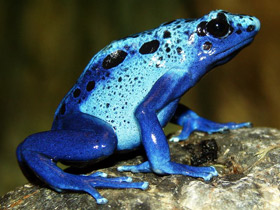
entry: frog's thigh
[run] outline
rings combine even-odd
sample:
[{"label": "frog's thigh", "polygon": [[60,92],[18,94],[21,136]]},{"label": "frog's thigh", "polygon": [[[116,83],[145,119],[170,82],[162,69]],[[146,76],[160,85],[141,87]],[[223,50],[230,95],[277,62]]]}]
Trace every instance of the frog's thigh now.
[{"label": "frog's thigh", "polygon": [[[36,153],[44,156],[55,161],[86,162],[111,155],[115,151],[117,147],[117,138],[113,130],[109,125],[105,126],[104,121],[103,123],[102,127],[97,125],[92,127],[91,130],[53,130],[34,134],[28,137],[19,147],[18,151],[18,155],[21,156],[23,161],[27,161],[27,157],[24,156],[31,151],[32,153]],[[32,160],[28,160],[29,164],[36,165],[36,162],[32,162]]]}]

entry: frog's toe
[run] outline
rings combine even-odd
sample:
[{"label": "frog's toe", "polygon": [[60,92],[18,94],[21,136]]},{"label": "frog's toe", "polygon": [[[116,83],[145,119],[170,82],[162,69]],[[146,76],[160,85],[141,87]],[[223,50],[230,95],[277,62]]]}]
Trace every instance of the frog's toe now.
[{"label": "frog's toe", "polygon": [[239,123],[229,122],[230,123],[217,124],[218,127],[220,124],[220,131],[217,132],[225,132],[231,130],[233,130],[241,128],[247,128],[252,127],[252,123],[250,122]]},{"label": "frog's toe", "polygon": [[216,167],[210,166],[199,167],[191,166],[186,166],[187,169],[193,173],[198,175],[198,177],[200,177],[204,179],[205,181],[209,181],[213,176],[218,176],[218,173],[216,169],[214,168]]},{"label": "frog's toe", "polygon": [[[217,176],[218,176],[218,171],[217,173],[216,169],[212,166],[208,167],[199,167],[199,171],[201,172],[198,172],[204,175],[200,177],[202,178],[206,181],[208,181],[212,179],[212,177]],[[206,170],[203,170],[204,169]]]},{"label": "frog's toe", "polygon": [[109,201],[105,198],[100,198],[96,199],[97,204],[105,204]]},{"label": "frog's toe", "polygon": [[128,182],[128,183],[132,182],[132,178],[130,177],[116,177],[114,178],[110,178],[111,181],[122,182]]},{"label": "frog's toe", "polygon": [[210,173],[209,174],[205,174],[202,178],[206,181],[210,181],[214,175]]},{"label": "frog's toe", "polygon": [[137,173],[141,172],[137,167],[133,166],[129,166],[125,165],[126,166],[119,166],[117,169],[118,171],[123,172],[130,172]]},{"label": "frog's toe", "polygon": [[181,130],[179,135],[175,135],[170,138],[169,141],[174,142],[184,141],[188,139],[191,134],[195,129],[189,127],[187,128],[182,127],[184,128]]},{"label": "frog's toe", "polygon": [[148,161],[145,162],[138,165],[134,165],[128,166],[127,165],[123,166],[119,166],[117,169],[118,171],[123,172],[129,172],[138,173],[143,172],[145,173],[152,172],[150,165]]},{"label": "frog's toe", "polygon": [[149,183],[147,182],[143,182],[142,184],[142,188],[140,189],[144,190],[148,189],[149,185]]},{"label": "frog's toe", "polygon": [[253,124],[250,122],[243,122],[245,123],[240,123],[238,124],[238,128],[247,127],[248,128],[253,127]]},{"label": "frog's toe", "polygon": [[96,200],[97,204],[105,204],[109,201],[107,199],[100,195],[96,189],[93,187],[89,186],[85,189],[83,190],[88,193]]},{"label": "frog's toe", "polygon": [[85,175],[83,176],[94,177],[107,177],[107,174],[103,172],[96,172],[94,173],[89,175]]},{"label": "frog's toe", "polygon": [[171,142],[179,142],[181,139],[177,136],[173,136],[168,140]]}]

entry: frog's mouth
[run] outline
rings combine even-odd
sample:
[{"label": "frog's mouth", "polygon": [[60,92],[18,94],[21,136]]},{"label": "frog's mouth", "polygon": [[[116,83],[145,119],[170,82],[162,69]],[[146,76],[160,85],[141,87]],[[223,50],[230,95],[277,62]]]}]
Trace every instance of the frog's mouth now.
[{"label": "frog's mouth", "polygon": [[254,36],[252,36],[236,44],[231,47],[224,50],[216,54],[217,57],[222,57],[214,63],[214,67],[225,63],[229,61],[237,55],[242,49],[246,47],[254,40]]}]

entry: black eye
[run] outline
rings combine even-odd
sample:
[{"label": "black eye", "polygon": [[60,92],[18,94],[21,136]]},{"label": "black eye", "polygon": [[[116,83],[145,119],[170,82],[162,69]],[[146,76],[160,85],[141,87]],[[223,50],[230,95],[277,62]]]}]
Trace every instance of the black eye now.
[{"label": "black eye", "polygon": [[219,13],[217,16],[217,18],[212,20],[207,24],[206,29],[208,33],[217,38],[223,37],[223,36],[227,35],[230,29],[230,27],[228,23],[227,22],[226,17],[223,13]]}]

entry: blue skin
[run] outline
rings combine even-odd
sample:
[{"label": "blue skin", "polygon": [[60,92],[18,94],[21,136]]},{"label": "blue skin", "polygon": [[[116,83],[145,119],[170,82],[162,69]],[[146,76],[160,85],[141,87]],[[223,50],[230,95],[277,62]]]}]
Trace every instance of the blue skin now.
[{"label": "blue skin", "polygon": [[138,188],[143,190],[148,188],[148,182],[133,182],[130,177],[107,178],[105,173],[97,172],[91,175],[77,175],[64,172],[55,163],[60,162],[77,165],[97,161],[107,157],[118,151],[128,151],[143,145],[147,155],[148,161],[136,166],[124,166],[118,167],[118,171],[145,172],[152,172],[163,175],[170,174],[177,174],[203,178],[209,180],[218,174],[214,167],[194,167],[173,162],[170,159],[169,147],[162,128],[170,121],[183,127],[180,135],[173,137],[171,141],[178,141],[186,139],[195,130],[210,133],[250,126],[250,123],[216,123],[200,117],[190,109],[178,103],[181,97],[185,93],[199,81],[201,77],[214,67],[227,62],[243,48],[251,43],[260,28],[260,23],[256,17],[241,15],[234,15],[217,9],[199,19],[180,19],[160,25],[158,28],[141,33],[113,42],[94,56],[74,86],[64,98],[56,111],[52,129],[48,131],[34,134],[28,137],[18,146],[17,153],[18,160],[24,174],[30,179],[34,179],[34,174],[56,191],[70,190],[87,192],[95,198],[98,204],[102,204],[108,201],[97,192],[96,188]]}]

